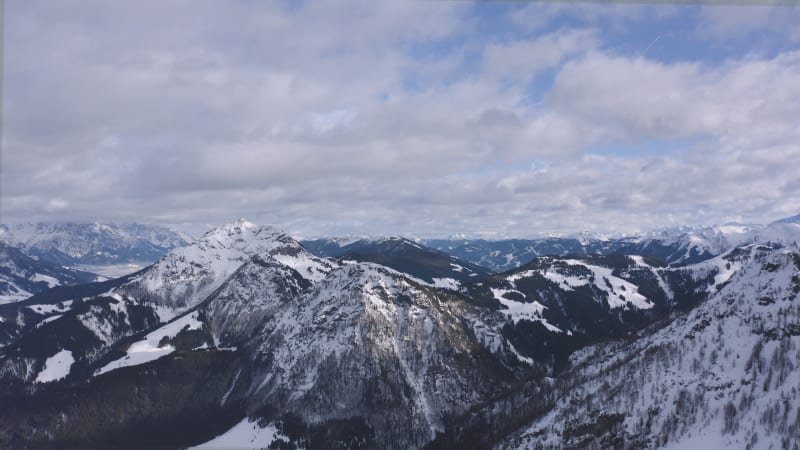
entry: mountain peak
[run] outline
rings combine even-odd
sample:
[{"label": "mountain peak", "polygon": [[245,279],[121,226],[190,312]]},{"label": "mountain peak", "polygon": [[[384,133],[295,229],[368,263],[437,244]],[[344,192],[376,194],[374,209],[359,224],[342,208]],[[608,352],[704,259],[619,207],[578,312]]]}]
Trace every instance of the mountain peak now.
[{"label": "mountain peak", "polygon": [[282,234],[282,231],[269,226],[265,226],[257,225],[243,218],[236,220],[236,221],[219,226],[210,230],[203,235],[199,240],[207,241],[211,240],[224,242],[232,238],[239,239],[244,237],[257,235],[264,231],[270,234]]}]

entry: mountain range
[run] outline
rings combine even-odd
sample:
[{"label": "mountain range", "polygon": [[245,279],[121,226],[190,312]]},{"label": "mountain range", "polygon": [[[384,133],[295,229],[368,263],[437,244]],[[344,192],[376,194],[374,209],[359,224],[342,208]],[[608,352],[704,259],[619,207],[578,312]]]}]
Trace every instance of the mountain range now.
[{"label": "mountain range", "polygon": [[[759,448],[799,448],[800,254],[796,219],[701,239],[697,230],[659,237],[606,240],[540,241],[556,250],[545,256],[515,246],[507,253],[469,259],[404,238],[298,241],[277,228],[255,225],[243,219],[211,230],[187,245],[170,250],[150,266],[121,278],[47,289],[0,309],[0,448],[390,448],[686,448],[701,445]],[[471,260],[510,260],[518,260],[510,270],[483,266]]]},{"label": "mountain range", "polygon": [[614,254],[644,255],[659,258],[671,266],[687,265],[709,259],[735,247],[752,243],[769,242],[783,244],[793,244],[798,242],[798,230],[800,226],[800,215],[785,218],[766,225],[746,225],[731,223],[721,226],[699,227],[676,227],[628,236],[615,237],[587,234],[574,237],[551,237],[532,239],[483,240],[479,239],[431,239],[422,241],[425,245],[495,271],[503,271],[518,267],[539,256],[575,254],[579,255]]},{"label": "mountain range", "polygon": [[82,284],[96,281],[99,277],[92,273],[68,268],[34,257],[29,256],[18,249],[0,242],[0,304],[14,302],[26,299],[36,294],[57,286]]},{"label": "mountain range", "polygon": [[9,225],[0,225],[0,240],[23,251],[28,255],[66,266],[99,265],[135,263],[152,263],[172,249],[186,245],[193,239],[189,236],[163,227],[133,223],[20,223]]}]

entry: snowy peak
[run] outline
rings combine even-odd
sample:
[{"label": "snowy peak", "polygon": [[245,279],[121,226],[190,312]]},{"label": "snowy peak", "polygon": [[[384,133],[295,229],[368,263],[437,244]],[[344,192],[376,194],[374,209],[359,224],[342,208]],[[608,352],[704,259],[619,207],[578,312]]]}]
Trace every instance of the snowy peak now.
[{"label": "snowy peak", "polygon": [[248,235],[252,234],[252,231],[259,228],[268,229],[270,227],[259,227],[243,218],[241,218],[236,221],[231,223],[223,225],[206,232],[199,240],[224,242],[231,239],[245,238]]},{"label": "snowy peak", "polygon": [[267,226],[260,226],[241,219],[235,222],[218,227],[208,232],[191,245],[173,250],[125,288],[135,297],[144,297],[153,302],[175,308],[178,312],[196,305],[217,288],[246,262],[256,256],[277,261],[298,271],[303,277],[313,280],[321,279],[332,264],[307,253],[300,244],[281,230]]}]

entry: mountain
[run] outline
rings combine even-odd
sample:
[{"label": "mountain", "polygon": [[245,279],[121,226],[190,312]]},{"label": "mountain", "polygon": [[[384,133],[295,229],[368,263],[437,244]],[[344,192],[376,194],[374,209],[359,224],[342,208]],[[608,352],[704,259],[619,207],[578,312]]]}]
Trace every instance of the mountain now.
[{"label": "mountain", "polygon": [[[18,446],[23,442],[97,442],[101,449],[122,435],[143,445],[130,418],[142,416],[179,430],[164,435],[189,446],[225,430],[191,428],[192,435],[181,441],[188,429],[180,421],[193,417],[234,426],[226,418],[257,421],[264,426],[279,427],[287,436],[308,448],[327,448],[336,440],[384,448],[420,447],[441,431],[444,416],[462,412],[502,391],[520,373],[529,371],[502,341],[488,347],[484,343],[497,340],[490,330],[474,330],[473,322],[497,326],[506,320],[502,314],[473,305],[452,291],[371,262],[323,260],[310,254],[284,232],[239,221],[208,232],[191,246],[176,249],[142,272],[103,286],[109,290],[93,296],[55,297],[42,304],[33,299],[16,310],[0,310],[6,324],[24,323],[26,329],[14,334],[0,349],[0,378],[6,403],[17,405],[13,414],[2,414],[0,433],[4,445]],[[179,420],[172,409],[136,407],[141,401],[123,396],[119,403],[107,403],[108,395],[123,395],[112,387],[165,370],[169,372],[136,393],[138,399],[159,395],[170,405],[181,405]],[[90,421],[85,411],[121,418],[113,428]],[[187,401],[183,387],[201,378],[208,386]],[[40,434],[19,437],[26,420],[41,420]],[[170,378],[173,371],[192,374],[180,381]],[[57,413],[57,417],[36,407],[39,401]],[[75,388],[86,394],[75,402]],[[40,317],[30,321],[31,312],[41,312]],[[49,420],[68,421],[67,427]],[[236,370],[216,365],[234,364]]]},{"label": "mountain", "polygon": [[67,268],[28,256],[18,249],[0,242],[0,304],[20,301],[53,287],[58,286],[88,283],[96,280],[98,276],[92,273]]},{"label": "mountain", "polygon": [[509,449],[592,448],[638,449],[643,448],[799,448],[800,414],[798,407],[800,328],[800,252],[797,246],[779,249],[755,246],[748,249],[750,256],[722,287],[691,311],[639,331],[634,338],[599,343],[576,352],[570,358],[570,368],[554,378],[534,380],[455,421],[456,425],[438,437],[429,448],[486,448]]},{"label": "mountain", "polygon": [[[742,245],[695,264],[673,267],[658,258],[639,255],[579,255],[538,257],[514,270],[497,274],[459,263],[451,257],[402,238],[367,240],[335,259],[316,256],[281,230],[240,220],[211,230],[191,245],[172,250],[153,265],[120,279],[52,289],[18,303],[0,306],[0,448],[183,448],[202,445],[290,448],[534,448],[539,436],[556,448],[632,448],[663,443],[664,423],[680,423],[679,431],[666,428],[678,441],[719,417],[715,402],[707,417],[695,415],[698,407],[672,414],[677,398],[659,384],[664,378],[693,388],[705,381],[709,403],[720,388],[739,411],[750,411],[738,396],[749,384],[729,385],[723,361],[747,361],[752,331],[770,342],[787,338],[786,355],[796,348],[797,296],[800,291],[800,257],[795,247],[772,243]],[[756,386],[767,394],[754,405],[785,397],[788,380],[766,382],[760,377]],[[763,442],[788,436],[795,429],[790,415],[785,424],[758,429]],[[445,287],[433,269],[455,271],[463,276]],[[672,343],[680,355],[662,359],[659,345]],[[715,339],[716,321],[738,330]],[[764,417],[776,408],[771,403],[745,417]],[[658,396],[636,386],[657,386]],[[750,428],[743,429],[740,439],[752,439]],[[659,421],[640,425],[651,414]],[[788,369],[798,364],[788,355]],[[638,385],[626,385],[629,375]]]},{"label": "mountain", "polygon": [[586,252],[583,244],[580,240],[571,238],[544,238],[535,240],[514,239],[491,241],[481,239],[477,240],[428,240],[423,242],[428,246],[480,266],[499,272],[516,268],[527,263],[536,257],[550,255],[585,254]]},{"label": "mountain", "polygon": [[400,237],[373,238],[364,238],[355,240],[329,239],[321,239],[313,241],[302,241],[301,245],[317,256],[342,258],[383,265],[428,282],[444,287],[456,288],[461,282],[470,282],[492,274],[492,271],[478,265],[459,259],[444,252],[429,248],[414,241]]},{"label": "mountain", "polygon": [[790,245],[800,241],[800,221],[796,216],[777,221],[767,225],[747,225],[731,223],[722,226],[704,227],[675,227],[624,237],[595,236],[590,234],[573,237],[553,237],[534,239],[516,239],[492,241],[482,240],[424,240],[426,245],[475,264],[500,272],[520,267],[538,256],[569,255],[609,255],[618,254],[648,256],[660,259],[670,266],[680,267],[710,259],[736,247],[753,243],[774,243],[782,245]]},{"label": "mountain", "polygon": [[67,266],[119,264],[144,262],[149,263],[155,261],[172,249],[186,245],[192,240],[188,236],[162,227],[132,223],[120,224],[88,223],[22,223],[0,226],[0,240],[17,247],[27,254],[58,264]]}]

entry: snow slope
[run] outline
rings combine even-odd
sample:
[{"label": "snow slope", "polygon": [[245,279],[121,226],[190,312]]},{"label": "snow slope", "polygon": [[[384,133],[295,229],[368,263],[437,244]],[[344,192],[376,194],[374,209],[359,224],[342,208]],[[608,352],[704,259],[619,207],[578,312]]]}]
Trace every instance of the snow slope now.
[{"label": "snow slope", "polygon": [[38,383],[44,383],[61,380],[68,375],[74,360],[71,352],[67,350],[62,350],[50,357],[45,361],[44,368],[38,374],[35,380]]},{"label": "snow slope", "polygon": [[764,449],[795,448],[800,444],[800,294],[800,254],[797,247],[759,254],[732,277],[728,283],[701,305],[662,328],[631,343],[616,343],[588,347],[572,356],[573,370],[557,381],[553,408],[497,447],[505,449],[562,448],[569,445],[591,448],[738,448]]},{"label": "snow slope", "polygon": [[165,325],[150,333],[141,340],[132,343],[126,352],[126,355],[116,360],[109,363],[96,371],[95,374],[100,375],[120,368],[144,364],[175,352],[175,347],[169,344],[161,345],[162,340],[174,338],[178,333],[184,330],[195,330],[203,328],[203,323],[197,320],[197,313],[194,312],[177,319]]},{"label": "snow slope", "polygon": [[259,425],[257,420],[246,418],[224,433],[205,443],[191,448],[190,450],[220,449],[255,450],[269,447],[272,442],[283,437],[279,431],[274,426],[270,425],[263,427]]}]

